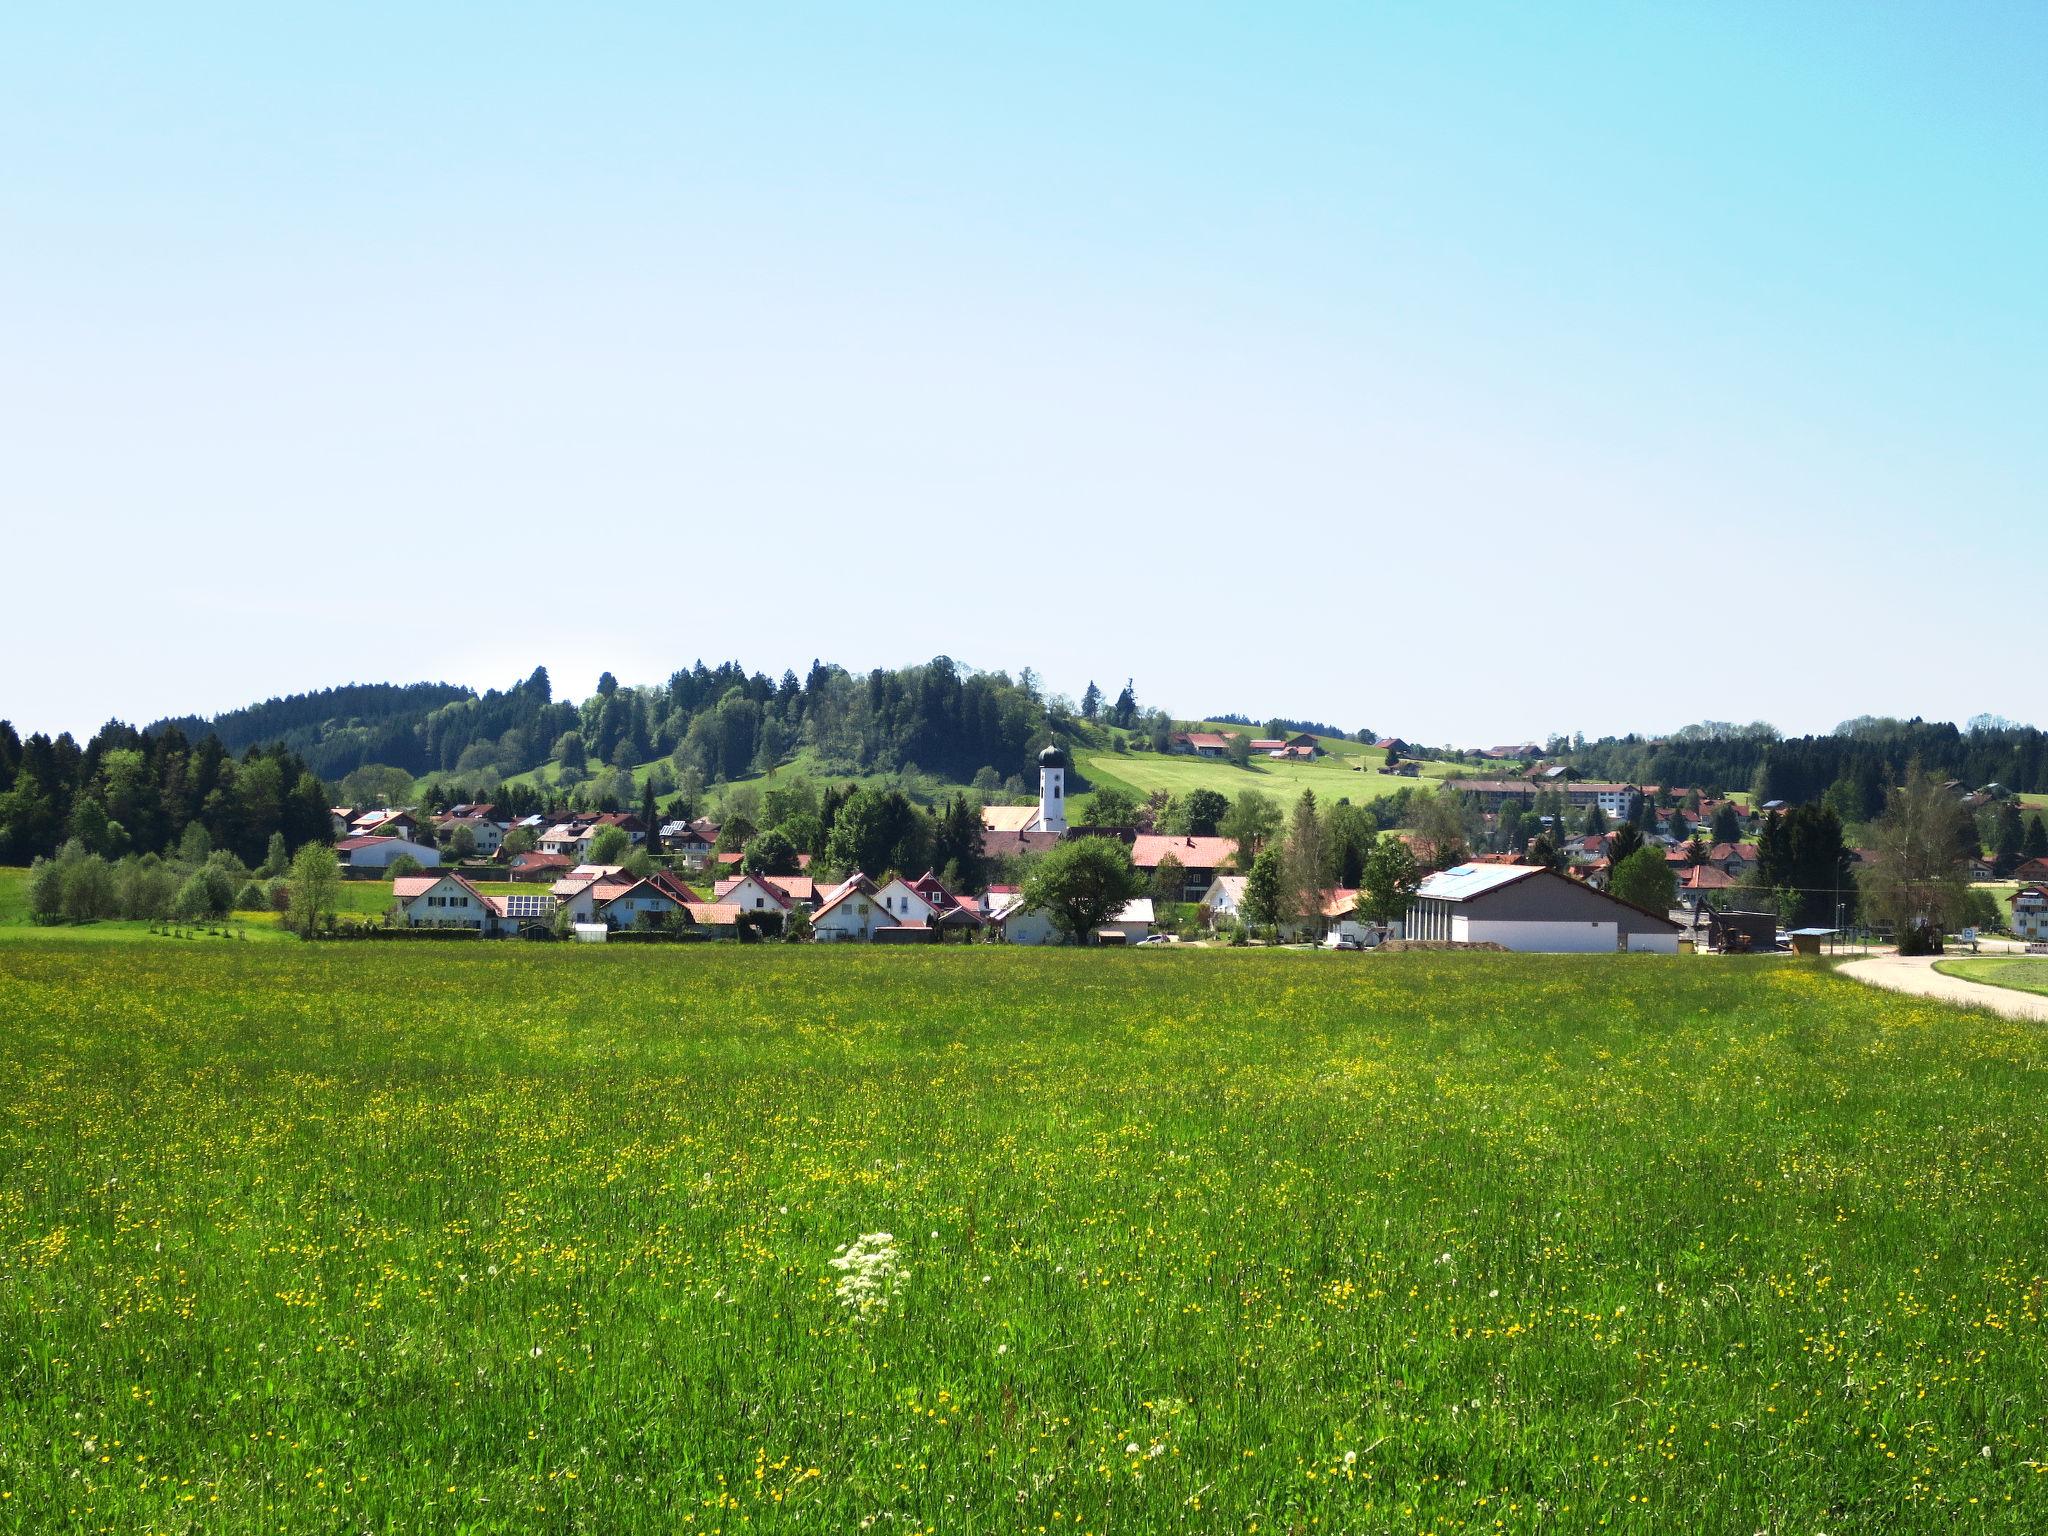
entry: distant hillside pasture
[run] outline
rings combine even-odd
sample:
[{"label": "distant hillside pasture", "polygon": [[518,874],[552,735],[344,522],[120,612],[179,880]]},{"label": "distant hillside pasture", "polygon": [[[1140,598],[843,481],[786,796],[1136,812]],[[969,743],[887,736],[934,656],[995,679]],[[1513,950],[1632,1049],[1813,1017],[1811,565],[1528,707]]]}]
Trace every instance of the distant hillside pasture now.
[{"label": "distant hillside pasture", "polygon": [[1357,764],[1384,760],[1353,751],[1307,762],[1256,758],[1243,768],[1227,760],[1186,755],[1094,750],[1075,753],[1076,768],[1094,785],[1119,785],[1142,797],[1160,789],[1177,796],[1204,787],[1232,798],[1250,788],[1274,798],[1292,801],[1305,788],[1314,790],[1319,799],[1364,801],[1405,788],[1424,787],[1442,780],[1454,765],[1422,761],[1419,776],[1411,778],[1385,773],[1376,767],[1361,772]]}]

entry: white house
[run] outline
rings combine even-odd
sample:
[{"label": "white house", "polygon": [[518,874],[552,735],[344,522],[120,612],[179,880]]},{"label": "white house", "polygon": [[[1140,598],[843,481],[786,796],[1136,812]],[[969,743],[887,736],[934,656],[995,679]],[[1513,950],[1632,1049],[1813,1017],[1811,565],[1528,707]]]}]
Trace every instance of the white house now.
[{"label": "white house", "polygon": [[1006,898],[993,908],[988,917],[988,924],[997,941],[1023,945],[1047,945],[1059,942],[1060,937],[1049,916],[1043,911],[1026,910],[1021,895],[1013,895]]},{"label": "white house", "polygon": [[682,910],[682,903],[648,880],[640,880],[621,889],[608,884],[595,894],[595,917],[615,930],[648,927]]},{"label": "white house", "polygon": [[386,870],[400,858],[409,855],[424,868],[435,868],[441,863],[439,849],[398,836],[384,837],[361,835],[343,839],[333,847],[339,861],[349,872],[377,872]]},{"label": "white house", "polygon": [[682,860],[693,869],[699,869],[710,860],[715,845],[689,822],[678,820],[664,824],[660,829],[660,838],[664,848]]},{"label": "white house", "polygon": [[2035,884],[2021,887],[2014,895],[2011,902],[2011,927],[2015,936],[2030,943],[2048,940],[2048,886]]},{"label": "white house", "polygon": [[1199,901],[1199,907],[1205,924],[1212,929],[1226,922],[1241,922],[1247,877],[1242,875],[1217,875]]},{"label": "white house", "polygon": [[1619,949],[1675,955],[1681,926],[1662,914],[1648,912],[1575,879],[1536,865],[1468,864],[1430,875],[1421,884],[1406,921],[1407,938],[1465,943],[1493,942],[1514,951],[1562,953],[1612,953]]},{"label": "white house", "polygon": [[587,851],[592,835],[592,828],[572,823],[563,823],[549,827],[539,835],[538,844],[540,851],[581,858]]},{"label": "white house", "polygon": [[487,857],[494,856],[502,845],[504,834],[503,829],[495,822],[482,815],[451,815],[439,818],[438,829],[442,835],[449,836],[458,828],[467,829],[473,837],[476,852]]},{"label": "white house", "polygon": [[825,894],[811,918],[812,937],[818,942],[864,941],[870,939],[877,928],[894,925],[894,918],[879,904],[877,887],[866,876],[857,874]]},{"label": "white house", "polygon": [[1155,919],[1153,903],[1150,898],[1140,898],[1127,903],[1107,921],[1095,929],[1094,938],[1097,943],[1132,944],[1151,935]]},{"label": "white house", "polygon": [[881,887],[875,896],[895,925],[917,924],[932,925],[938,914],[936,908],[899,876]]},{"label": "white house", "polygon": [[404,927],[471,928],[483,934],[515,933],[527,924],[548,922],[556,905],[553,897],[536,891],[486,896],[460,874],[446,872],[435,875],[403,876],[393,881],[395,917]]},{"label": "white house", "polygon": [[714,893],[718,901],[736,906],[744,913],[786,915],[795,903],[769,878],[745,875],[729,881],[721,880],[714,885]]}]

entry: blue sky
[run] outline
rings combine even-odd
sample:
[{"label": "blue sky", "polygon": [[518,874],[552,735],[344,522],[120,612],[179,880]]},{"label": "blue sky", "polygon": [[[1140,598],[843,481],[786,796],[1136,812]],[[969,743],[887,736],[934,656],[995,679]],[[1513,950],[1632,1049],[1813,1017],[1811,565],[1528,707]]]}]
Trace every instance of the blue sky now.
[{"label": "blue sky", "polygon": [[542,661],[569,692],[727,655],[774,674],[820,655],[859,669],[927,658],[1039,672],[1075,695],[1091,677],[1178,712],[1292,713],[1456,743],[1763,717],[1799,731],[1862,713],[2039,714],[2005,628],[2048,571],[2048,164],[2047,9],[2037,6],[1494,6],[705,8],[642,6],[449,10],[105,7],[0,18],[0,496],[13,554],[0,708],[21,727],[79,730],[352,680],[512,681]]}]

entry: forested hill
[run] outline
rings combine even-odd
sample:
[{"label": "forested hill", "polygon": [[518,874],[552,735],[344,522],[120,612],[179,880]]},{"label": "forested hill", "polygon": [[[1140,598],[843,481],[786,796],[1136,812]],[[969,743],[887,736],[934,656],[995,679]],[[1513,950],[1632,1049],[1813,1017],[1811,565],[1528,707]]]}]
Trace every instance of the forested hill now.
[{"label": "forested hill", "polygon": [[456,684],[423,682],[410,684],[353,684],[276,698],[208,718],[194,715],[160,720],[147,728],[152,737],[172,727],[194,742],[214,735],[228,751],[238,753],[252,746],[282,744],[303,756],[322,776],[337,777],[365,761],[401,761],[384,753],[409,754],[425,717],[444,704],[477,698],[473,690]]},{"label": "forested hill", "polygon": [[1827,797],[1845,819],[1861,820],[1882,810],[1886,789],[1901,782],[1913,763],[1942,778],[1955,778],[1976,789],[1996,782],[2015,792],[2048,792],[2048,735],[2037,728],[1994,719],[1978,719],[1961,728],[1952,723],[1867,717],[1848,721],[1829,734],[1785,739],[1767,725],[1699,724],[1659,739],[1629,737],[1577,743],[1568,756],[1574,766],[1589,776],[1627,782],[1749,790],[1759,799],[1800,803]]}]

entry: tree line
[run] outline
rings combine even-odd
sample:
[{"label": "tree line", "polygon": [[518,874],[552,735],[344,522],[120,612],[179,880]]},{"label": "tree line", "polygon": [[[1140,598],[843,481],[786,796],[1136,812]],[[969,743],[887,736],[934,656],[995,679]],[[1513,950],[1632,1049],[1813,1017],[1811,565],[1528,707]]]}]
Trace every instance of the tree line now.
[{"label": "tree line", "polygon": [[164,855],[184,847],[194,827],[203,835],[207,852],[224,851],[248,867],[265,862],[275,837],[290,849],[331,835],[327,788],[301,757],[283,745],[251,746],[237,757],[214,735],[192,743],[176,725],[148,732],[111,722],[81,747],[68,735],[19,737],[11,724],[0,720],[0,862],[22,865],[74,841],[84,853],[111,860],[128,854]]}]

